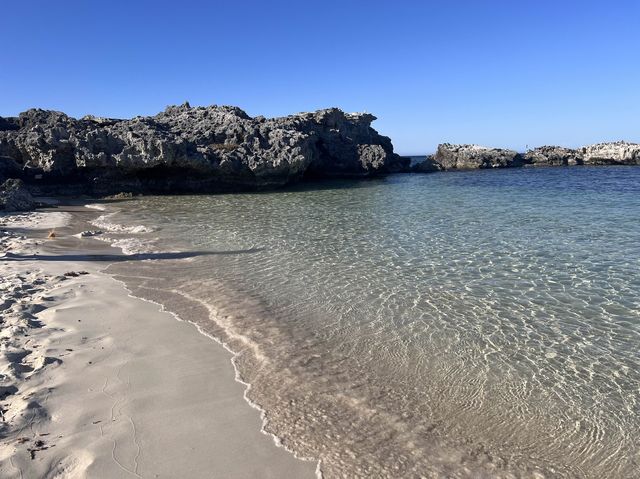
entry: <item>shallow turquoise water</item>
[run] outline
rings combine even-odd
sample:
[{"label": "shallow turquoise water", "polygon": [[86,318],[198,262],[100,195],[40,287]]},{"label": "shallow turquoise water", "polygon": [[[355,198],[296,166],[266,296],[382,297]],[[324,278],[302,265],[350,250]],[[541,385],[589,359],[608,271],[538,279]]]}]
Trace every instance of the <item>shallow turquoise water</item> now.
[{"label": "shallow turquoise water", "polygon": [[322,458],[326,477],[640,477],[640,167],[575,167],[399,175],[368,181],[337,181],[270,193],[205,196],[151,197],[118,204],[108,220],[129,226],[142,224],[154,230],[145,234],[113,234],[114,238],[143,240],[151,249],[216,252],[180,261],[134,262],[112,266],[112,272],[122,275],[137,294],[155,299],[200,324],[240,353],[236,363],[242,377],[253,385],[249,396],[266,409],[269,429],[300,454]]}]

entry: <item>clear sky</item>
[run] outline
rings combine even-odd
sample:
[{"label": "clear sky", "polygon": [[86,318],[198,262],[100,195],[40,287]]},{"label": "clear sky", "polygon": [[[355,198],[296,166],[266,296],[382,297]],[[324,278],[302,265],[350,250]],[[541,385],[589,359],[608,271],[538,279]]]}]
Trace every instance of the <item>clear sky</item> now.
[{"label": "clear sky", "polygon": [[116,117],[155,114],[167,105],[188,101],[193,105],[236,104],[252,115],[276,116],[334,106],[350,111],[369,111],[379,116],[373,126],[391,138],[400,154],[419,154],[433,151],[439,142],[471,143],[524,149],[526,145],[558,144],[568,146],[620,139],[640,141],[640,0],[612,1],[516,1],[388,1],[366,0],[274,1],[20,0],[0,2],[0,31],[3,39],[0,60],[0,116],[12,116],[31,107],[61,110],[73,116],[92,114]]}]

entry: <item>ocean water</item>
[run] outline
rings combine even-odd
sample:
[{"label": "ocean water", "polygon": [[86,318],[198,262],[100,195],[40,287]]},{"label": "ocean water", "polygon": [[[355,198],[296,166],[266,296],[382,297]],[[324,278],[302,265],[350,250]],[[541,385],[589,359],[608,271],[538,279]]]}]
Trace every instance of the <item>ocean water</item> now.
[{"label": "ocean water", "polygon": [[373,477],[640,478],[640,167],[578,167],[437,173],[428,175],[398,175],[367,181],[332,181],[278,192],[203,196],[146,197],[107,205],[98,222],[112,224],[108,237],[129,252],[142,251],[152,254],[108,267],[108,271],[125,281],[134,294],[159,302],[237,352],[234,362],[241,379],[250,384],[247,397],[265,411],[265,428],[300,457],[319,459],[324,477]]}]

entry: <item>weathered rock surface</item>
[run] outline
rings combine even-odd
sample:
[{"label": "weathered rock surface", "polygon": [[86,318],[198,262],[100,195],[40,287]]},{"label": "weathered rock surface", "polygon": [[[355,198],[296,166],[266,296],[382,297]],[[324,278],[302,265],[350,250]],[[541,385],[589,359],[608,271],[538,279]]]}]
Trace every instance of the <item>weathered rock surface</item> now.
[{"label": "weathered rock surface", "polygon": [[557,146],[546,146],[538,147],[521,154],[511,150],[484,147],[476,145],[460,145],[440,144],[435,155],[426,157],[424,161],[412,165],[411,172],[429,172],[442,170],[516,167],[527,166],[565,166],[588,165],[640,165],[640,144],[621,142],[593,144],[579,149],[574,149]]},{"label": "weathered rock surface", "polygon": [[620,141],[619,142],[603,143],[596,144],[584,147],[581,151],[583,159],[585,165],[640,165],[640,144],[631,143]]},{"label": "weathered rock surface", "polygon": [[566,166],[583,165],[583,158],[582,154],[579,150],[566,148],[558,146],[542,146],[528,151],[523,155],[525,164],[535,166]]},{"label": "weathered rock surface", "polygon": [[36,205],[34,199],[22,181],[18,179],[8,179],[0,187],[0,210],[9,211],[27,211],[35,209]]},{"label": "weathered rock surface", "polygon": [[522,155],[512,150],[485,147],[477,145],[454,145],[446,143],[438,145],[437,151],[432,160],[439,165],[444,170],[450,170],[454,169],[459,170],[487,168],[498,168],[522,166],[524,163]]},{"label": "weathered rock surface", "polygon": [[84,191],[101,194],[122,191],[214,191],[220,189],[241,189],[280,186],[307,177],[342,176],[365,176],[405,170],[407,162],[394,153],[390,139],[379,134],[370,126],[375,116],[368,114],[347,114],[335,108],[271,119],[260,117],[252,118],[239,108],[226,106],[192,107],[185,105],[169,107],[157,116],[121,120],[88,116],[78,120],[59,112],[31,109],[14,118],[0,118],[0,173],[15,175],[16,170],[26,182],[37,182],[43,186],[56,184],[75,185]]}]

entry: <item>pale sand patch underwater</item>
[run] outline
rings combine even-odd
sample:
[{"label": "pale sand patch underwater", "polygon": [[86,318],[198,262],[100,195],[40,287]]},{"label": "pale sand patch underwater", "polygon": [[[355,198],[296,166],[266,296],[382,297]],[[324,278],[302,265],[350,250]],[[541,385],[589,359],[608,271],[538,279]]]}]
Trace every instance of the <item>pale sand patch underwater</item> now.
[{"label": "pale sand patch underwater", "polygon": [[[65,226],[45,222],[48,212],[21,216],[20,229],[6,216],[1,245],[9,257],[0,258],[3,290],[2,331],[2,392],[0,397],[4,418],[0,434],[0,478],[60,477],[226,477],[313,477],[316,463],[300,460],[276,445],[271,437],[261,433],[261,413],[243,401],[244,385],[236,381],[229,351],[198,332],[190,323],[178,321],[155,304],[132,297],[122,284],[99,271],[108,264],[95,255],[115,255],[117,251],[95,240],[72,238],[84,225]],[[30,240],[22,234],[43,238],[51,227],[56,227],[57,238],[46,242]],[[37,218],[39,230],[28,230],[32,218]],[[40,252],[40,259],[28,257],[34,251]]]}]

